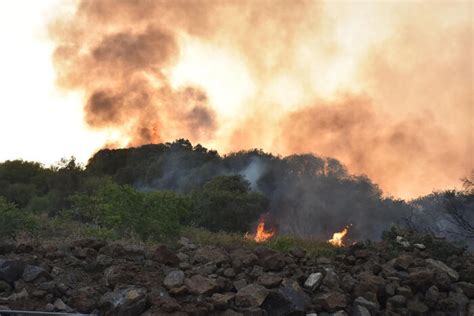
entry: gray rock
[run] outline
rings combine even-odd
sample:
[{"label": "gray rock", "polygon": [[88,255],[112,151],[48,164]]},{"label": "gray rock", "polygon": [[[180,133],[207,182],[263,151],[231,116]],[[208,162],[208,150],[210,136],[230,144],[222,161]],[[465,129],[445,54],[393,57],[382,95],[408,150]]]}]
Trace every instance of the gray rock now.
[{"label": "gray rock", "polygon": [[313,291],[317,289],[321,284],[323,280],[323,276],[322,273],[318,272],[317,273],[313,273],[309,275],[304,284],[304,287],[309,289]]},{"label": "gray rock", "polygon": [[243,307],[259,307],[265,300],[270,292],[266,288],[261,285],[253,283],[246,286],[238,291],[235,297],[235,305]]},{"label": "gray rock", "polygon": [[3,280],[9,283],[14,283],[12,282],[19,280],[22,275],[25,268],[25,263],[19,260],[1,259],[0,260],[0,280]]},{"label": "gray rock", "polygon": [[184,283],[185,276],[184,272],[180,270],[176,270],[169,273],[168,274],[165,278],[163,283],[165,287],[169,288],[168,289],[172,288],[179,287]]},{"label": "gray rock", "polygon": [[338,292],[330,292],[328,293],[323,293],[316,296],[313,300],[315,303],[320,305],[326,310],[332,312],[336,311],[340,309],[344,309],[347,305],[346,296]]},{"label": "gray rock", "polygon": [[392,306],[397,308],[402,307],[403,307],[406,305],[406,301],[407,301],[406,297],[401,295],[396,295],[394,296],[389,298],[388,301]]},{"label": "gray rock", "polygon": [[417,300],[412,300],[408,301],[407,307],[410,312],[415,313],[423,314],[427,312],[429,310],[428,306],[424,304],[424,303]]},{"label": "gray rock", "polygon": [[282,278],[280,276],[270,273],[266,273],[258,277],[257,282],[258,283],[268,288],[272,288],[277,286],[282,282]]},{"label": "gray rock", "polygon": [[474,284],[466,282],[460,282],[456,284],[456,285],[461,288],[464,294],[470,299],[474,299]]},{"label": "gray rock", "polygon": [[397,236],[396,238],[396,242],[403,246],[405,248],[411,247],[410,246],[410,244],[405,238],[401,236]]},{"label": "gray rock", "polygon": [[119,316],[130,316],[139,315],[145,311],[146,305],[146,290],[141,288],[129,287],[122,289],[116,290],[113,292],[108,292],[102,296],[99,303],[100,307],[101,315],[108,316],[116,315]]},{"label": "gray rock", "polygon": [[203,294],[208,294],[214,292],[217,288],[218,287],[217,282],[213,279],[207,278],[200,275],[195,275],[190,278],[185,278],[184,283],[191,293],[202,295]]},{"label": "gray rock", "polygon": [[24,270],[22,277],[25,282],[31,282],[41,277],[49,278],[49,274],[44,268],[36,266],[31,265],[27,265]]},{"label": "gray rock", "polygon": [[53,306],[56,311],[67,312],[71,312],[72,310],[72,308],[67,305],[59,298],[57,298],[54,302]]},{"label": "gray rock", "polygon": [[222,294],[218,293],[214,293],[211,298],[211,300],[214,306],[219,309],[223,309],[227,307],[230,302],[230,301],[234,299],[235,295],[234,293],[226,293]]},{"label": "gray rock", "polygon": [[356,305],[353,309],[353,315],[356,316],[371,316],[371,314],[367,308],[363,306],[359,305]]},{"label": "gray rock", "polygon": [[271,291],[262,306],[268,313],[270,315],[298,315],[302,314],[310,303],[310,299],[296,281],[284,279],[280,287],[276,290]]},{"label": "gray rock", "polygon": [[416,248],[420,250],[422,250],[426,249],[426,246],[423,244],[419,243],[415,243],[413,246]]},{"label": "gray rock", "polygon": [[436,269],[441,271],[447,273],[449,277],[456,281],[459,279],[459,274],[454,270],[448,266],[444,263],[440,261],[429,258],[425,260],[427,264],[435,268]]},{"label": "gray rock", "polygon": [[377,311],[379,308],[378,304],[368,300],[363,297],[357,297],[354,301],[354,306],[362,306],[373,312]]},{"label": "gray rock", "polygon": [[247,283],[245,279],[239,279],[241,280],[234,281],[233,284],[234,288],[238,291],[239,290],[247,285]]}]

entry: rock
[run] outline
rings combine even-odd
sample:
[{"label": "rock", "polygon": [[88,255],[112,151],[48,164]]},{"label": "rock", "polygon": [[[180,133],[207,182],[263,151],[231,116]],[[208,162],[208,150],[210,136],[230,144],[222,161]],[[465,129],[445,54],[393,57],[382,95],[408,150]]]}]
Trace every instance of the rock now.
[{"label": "rock", "polygon": [[328,288],[334,290],[338,289],[340,284],[340,281],[338,276],[332,267],[326,267],[324,268],[325,272],[325,275],[323,279],[322,284]]},{"label": "rock", "polygon": [[357,297],[354,301],[354,306],[362,306],[366,308],[372,312],[373,313],[375,313],[379,308],[378,304],[370,301],[366,299],[363,297]]},{"label": "rock", "polygon": [[302,249],[304,248],[293,246],[295,247],[290,248],[289,252],[293,257],[298,258],[302,258],[306,256],[306,250]]},{"label": "rock", "polygon": [[466,282],[460,282],[455,284],[461,288],[463,292],[468,298],[473,299],[474,299],[474,284]]},{"label": "rock", "polygon": [[357,316],[371,316],[371,314],[367,308],[363,306],[359,305],[357,305],[353,308],[353,312],[352,315]]},{"label": "rock", "polygon": [[205,263],[212,262],[218,265],[225,262],[229,261],[229,257],[227,253],[223,250],[218,248],[210,247],[202,247],[197,249],[194,255],[193,260],[194,262],[199,263]]},{"label": "rock", "polygon": [[422,250],[426,249],[426,246],[423,244],[419,243],[415,243],[413,246],[416,248],[420,250]]},{"label": "rock", "polygon": [[261,263],[264,268],[269,271],[281,271],[286,264],[285,259],[282,254],[277,253],[272,255],[268,256],[261,260]]},{"label": "rock", "polygon": [[402,307],[403,307],[406,305],[406,301],[407,301],[406,297],[401,295],[396,295],[389,298],[388,301],[391,305],[392,306],[397,308]]},{"label": "rock", "polygon": [[428,306],[421,302],[417,300],[410,300],[407,305],[408,311],[409,311],[413,313],[422,314],[426,313],[429,309]]},{"label": "rock", "polygon": [[212,302],[215,307],[219,309],[224,309],[228,306],[230,301],[234,299],[235,295],[234,293],[226,293],[222,294],[218,293],[214,293],[211,297]]},{"label": "rock", "polygon": [[313,291],[317,289],[321,284],[323,280],[323,276],[322,273],[318,272],[317,273],[313,273],[309,275],[309,276],[304,283],[304,287]]},{"label": "rock", "polygon": [[266,273],[258,277],[257,282],[258,283],[268,288],[272,288],[277,286],[282,282],[282,278],[280,276],[270,273]]},{"label": "rock", "polygon": [[69,306],[64,303],[60,298],[57,298],[54,302],[53,306],[56,311],[67,312],[71,312],[72,310]]},{"label": "rock", "polygon": [[209,294],[215,291],[218,287],[216,281],[212,279],[204,277],[200,275],[195,275],[190,278],[185,278],[184,283],[191,293],[202,295],[205,294]]},{"label": "rock", "polygon": [[175,271],[173,271],[169,273],[168,274],[165,278],[163,283],[165,287],[169,289],[177,287],[179,287],[184,284],[185,275],[183,271],[179,270]]},{"label": "rock", "polygon": [[432,285],[433,285],[433,281],[434,275],[433,271],[429,270],[425,268],[420,268],[408,274],[408,281],[414,288],[419,289],[423,291],[425,290]]},{"label": "rock", "polygon": [[243,307],[259,307],[265,300],[270,292],[266,288],[261,285],[253,283],[246,286],[238,291],[235,297],[235,305]]},{"label": "rock", "polygon": [[264,309],[271,315],[297,315],[302,314],[310,303],[310,299],[307,294],[303,291],[297,282],[288,279],[284,279],[281,286],[280,286],[277,291],[274,290],[270,292],[262,307]]},{"label": "rock", "polygon": [[159,245],[155,250],[153,256],[153,260],[154,260],[160,263],[173,266],[177,266],[180,262],[180,260],[176,254],[170,250],[164,245]]},{"label": "rock", "polygon": [[25,264],[23,261],[17,260],[4,259],[0,259],[0,280],[3,280],[9,283],[14,283],[12,282],[19,280],[22,275],[25,268]]},{"label": "rock", "polygon": [[27,265],[24,270],[22,277],[25,282],[31,282],[41,277],[48,278],[49,274],[46,270],[41,267],[31,265]]},{"label": "rock", "polygon": [[245,279],[239,279],[241,280],[234,281],[233,284],[234,288],[238,291],[239,290],[247,285],[247,283]]},{"label": "rock", "polygon": [[326,293],[318,294],[313,300],[313,302],[320,305],[327,311],[332,312],[336,311],[340,309],[344,309],[347,305],[346,296],[338,292],[328,292],[330,293]]},{"label": "rock", "polygon": [[231,278],[235,277],[236,274],[234,269],[232,268],[228,268],[223,271],[223,275],[226,277]]},{"label": "rock", "polygon": [[7,282],[6,281],[0,280],[0,294],[1,292],[10,291],[12,289],[11,285]]},{"label": "rock", "polygon": [[410,246],[410,244],[405,238],[401,236],[397,236],[396,238],[396,242],[403,246],[405,248],[411,247]]},{"label": "rock", "polygon": [[424,299],[426,304],[431,307],[435,306],[440,297],[440,293],[438,288],[434,285],[433,285],[426,291]]},{"label": "rock", "polygon": [[404,254],[402,255],[401,255],[394,260],[393,267],[398,270],[403,270],[407,271],[409,267],[413,265],[414,264],[414,260],[412,256],[410,255]]},{"label": "rock", "polygon": [[425,260],[427,264],[435,268],[436,269],[441,271],[447,273],[449,277],[456,281],[459,279],[459,275],[456,271],[449,267],[444,263],[440,261],[429,258]]},{"label": "rock", "polygon": [[253,265],[257,263],[258,259],[256,255],[254,253],[247,249],[241,248],[239,248],[230,253],[230,257],[232,261],[232,266],[233,264],[234,268],[239,268],[240,266],[247,267],[253,266]]},{"label": "rock", "polygon": [[84,287],[74,291],[71,296],[71,300],[69,302],[72,306],[74,308],[80,312],[88,314],[93,312],[98,306],[98,295],[96,291],[91,287]]},{"label": "rock", "polygon": [[139,315],[145,311],[146,307],[146,290],[141,288],[129,287],[128,288],[120,289],[104,294],[101,298],[99,303],[100,307],[101,315],[108,316],[116,315],[127,316]]}]

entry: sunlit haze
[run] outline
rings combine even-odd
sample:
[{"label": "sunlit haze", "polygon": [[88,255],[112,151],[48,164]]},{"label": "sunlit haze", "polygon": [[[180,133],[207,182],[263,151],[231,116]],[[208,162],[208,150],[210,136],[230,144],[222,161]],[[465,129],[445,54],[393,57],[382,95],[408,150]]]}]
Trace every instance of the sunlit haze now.
[{"label": "sunlit haze", "polygon": [[51,164],[63,157],[75,156],[84,163],[97,150],[106,146],[111,148],[169,141],[183,137],[225,153],[244,149],[259,148],[275,154],[287,155],[308,152],[341,160],[352,173],[366,174],[388,194],[409,199],[439,189],[453,188],[474,169],[473,92],[473,2],[469,1],[248,1],[85,1],[0,1],[0,31],[2,42],[0,65],[1,102],[0,109],[0,161],[19,158]]}]

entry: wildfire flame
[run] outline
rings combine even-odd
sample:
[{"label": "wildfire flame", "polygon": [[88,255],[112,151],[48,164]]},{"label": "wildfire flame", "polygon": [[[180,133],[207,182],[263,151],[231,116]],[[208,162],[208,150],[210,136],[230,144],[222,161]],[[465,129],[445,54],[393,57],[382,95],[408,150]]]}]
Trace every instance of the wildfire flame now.
[{"label": "wildfire flame", "polygon": [[249,239],[253,239],[255,241],[259,243],[267,241],[270,238],[275,235],[275,232],[270,229],[271,230],[265,230],[265,222],[263,217],[260,219],[254,236],[250,235],[246,232],[245,238]]},{"label": "wildfire flame", "polygon": [[351,225],[347,225],[342,231],[334,233],[332,239],[328,240],[328,242],[332,245],[336,247],[342,247],[344,246],[344,242],[343,240],[346,235],[347,235],[348,231],[348,230]]}]

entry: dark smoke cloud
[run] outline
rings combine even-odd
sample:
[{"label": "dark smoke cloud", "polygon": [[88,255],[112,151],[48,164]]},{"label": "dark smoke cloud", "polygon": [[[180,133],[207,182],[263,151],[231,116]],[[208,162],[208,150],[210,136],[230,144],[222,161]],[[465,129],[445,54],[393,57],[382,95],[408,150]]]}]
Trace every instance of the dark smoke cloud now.
[{"label": "dark smoke cloud", "polygon": [[191,139],[205,140],[211,138],[216,128],[215,115],[209,103],[205,92],[196,87],[172,88],[166,73],[176,60],[179,54],[176,30],[170,30],[155,22],[154,18],[165,4],[152,1],[81,1],[73,19],[52,26],[52,32],[59,44],[54,55],[54,60],[58,70],[58,82],[63,87],[82,91],[86,99],[85,108],[85,119],[88,125],[96,129],[111,128],[120,130],[129,141],[129,146],[160,141],[170,138],[179,137],[183,133]]},{"label": "dark smoke cloud", "polygon": [[[54,59],[59,83],[63,88],[80,91],[84,98],[85,120],[91,128],[120,131],[122,138],[109,142],[108,147],[144,144],[182,138],[204,143],[225,152],[251,148],[260,148],[286,155],[305,152],[334,157],[343,162],[352,172],[366,174],[389,193],[406,199],[429,193],[434,189],[453,187],[473,168],[472,108],[473,59],[472,4],[414,1],[410,3],[351,3],[314,1],[160,0],[78,1],[74,15],[55,20],[51,25],[51,36],[56,44]],[[190,41],[218,51],[245,68],[242,79],[231,68],[223,74],[222,83],[207,86],[198,81],[179,88],[172,85],[172,73],[190,46]],[[212,95],[226,83],[227,99],[238,98],[242,104],[237,105],[232,118],[226,118],[226,107],[216,103]],[[199,60],[191,49],[191,63],[204,73],[215,60]],[[240,90],[243,80],[255,90],[243,97],[231,93]],[[364,27],[369,16],[375,27]]]}]

